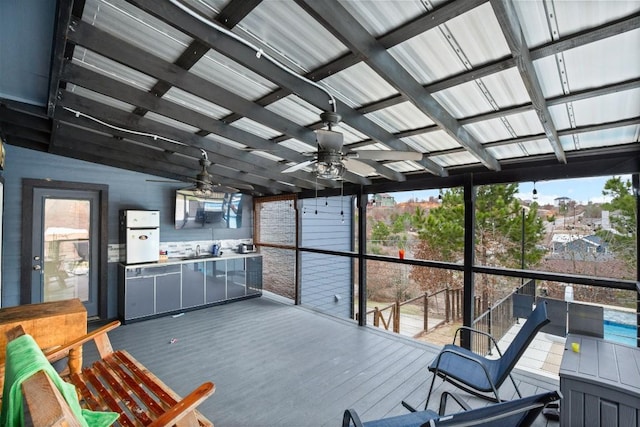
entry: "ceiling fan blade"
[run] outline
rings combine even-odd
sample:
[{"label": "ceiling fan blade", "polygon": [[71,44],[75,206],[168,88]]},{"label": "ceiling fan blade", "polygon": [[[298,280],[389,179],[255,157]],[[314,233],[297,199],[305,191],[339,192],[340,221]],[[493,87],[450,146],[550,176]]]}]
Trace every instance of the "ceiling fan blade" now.
[{"label": "ceiling fan blade", "polygon": [[416,151],[404,151],[382,150],[355,150],[345,154],[350,158],[356,158],[372,160],[388,160],[393,161],[412,160],[417,161],[422,160],[424,154]]},{"label": "ceiling fan blade", "polygon": [[282,171],[282,173],[288,173],[296,171],[304,168],[317,162],[317,161],[318,160],[314,159],[313,160],[309,160],[292,166]]},{"label": "ceiling fan blade", "polygon": [[166,183],[172,183],[176,184],[183,183],[186,181],[174,180],[165,180],[149,179],[144,180],[147,182]]},{"label": "ceiling fan blade", "polygon": [[376,170],[372,167],[360,161],[349,158],[344,158],[343,162],[345,166],[350,172],[354,172],[361,175],[366,176],[376,173]]},{"label": "ceiling fan blade", "polygon": [[339,152],[342,148],[344,139],[343,133],[327,130],[319,129],[315,131],[316,133],[317,141],[319,146],[326,150]]}]

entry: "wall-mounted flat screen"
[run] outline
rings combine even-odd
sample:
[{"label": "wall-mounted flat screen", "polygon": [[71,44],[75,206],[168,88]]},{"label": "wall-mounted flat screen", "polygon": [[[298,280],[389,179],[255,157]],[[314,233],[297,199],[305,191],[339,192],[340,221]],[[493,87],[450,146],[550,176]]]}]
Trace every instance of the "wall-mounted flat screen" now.
[{"label": "wall-mounted flat screen", "polygon": [[176,229],[231,228],[241,228],[242,224],[243,193],[225,193],[223,192],[215,193],[210,197],[205,198],[196,196],[193,190],[177,190],[176,194],[175,225]]}]

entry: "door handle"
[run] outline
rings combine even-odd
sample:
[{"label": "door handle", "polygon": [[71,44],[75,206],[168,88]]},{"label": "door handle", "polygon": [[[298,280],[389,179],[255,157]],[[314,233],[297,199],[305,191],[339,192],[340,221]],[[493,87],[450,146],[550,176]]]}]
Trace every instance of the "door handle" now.
[{"label": "door handle", "polygon": [[43,268],[39,265],[34,265],[33,268],[33,270],[37,271],[42,269]]}]

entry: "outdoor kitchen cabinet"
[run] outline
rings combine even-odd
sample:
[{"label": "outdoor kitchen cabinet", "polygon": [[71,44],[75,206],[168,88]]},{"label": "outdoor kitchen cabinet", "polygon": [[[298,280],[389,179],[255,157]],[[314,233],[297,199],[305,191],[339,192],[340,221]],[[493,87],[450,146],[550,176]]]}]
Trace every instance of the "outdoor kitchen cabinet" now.
[{"label": "outdoor kitchen cabinet", "polygon": [[207,304],[226,300],[227,298],[226,286],[227,278],[227,273],[226,269],[227,261],[224,260],[206,261],[205,291]]},{"label": "outdoor kitchen cabinet", "polygon": [[210,305],[223,303],[233,300],[262,295],[262,256],[255,254],[239,254],[227,257],[209,258],[194,260],[180,260],[140,265],[119,265],[119,316],[124,323],[166,314],[177,313]]},{"label": "outdoor kitchen cabinet", "polygon": [[205,302],[204,291],[205,269],[205,261],[192,261],[187,263],[182,264],[182,307],[185,308],[203,305]]}]

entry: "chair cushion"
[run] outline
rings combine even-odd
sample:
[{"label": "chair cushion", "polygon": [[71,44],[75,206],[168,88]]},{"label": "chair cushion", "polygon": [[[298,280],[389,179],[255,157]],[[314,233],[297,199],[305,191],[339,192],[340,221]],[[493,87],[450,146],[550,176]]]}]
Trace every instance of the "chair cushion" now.
[{"label": "chair cushion", "polygon": [[[438,368],[439,373],[444,374],[460,382],[468,385],[479,391],[490,392],[492,389],[485,372],[480,365],[484,365],[486,367],[492,382],[496,384],[499,368],[500,360],[487,359],[471,351],[452,344],[444,345],[439,361]],[[434,372],[439,359],[436,357],[429,366],[429,370]],[[470,360],[453,353],[447,352],[449,350],[465,355],[473,360]]]},{"label": "chair cushion", "polygon": [[430,420],[440,418],[436,412],[429,410],[413,412],[393,417],[377,420],[362,423],[364,427],[419,427]]}]

